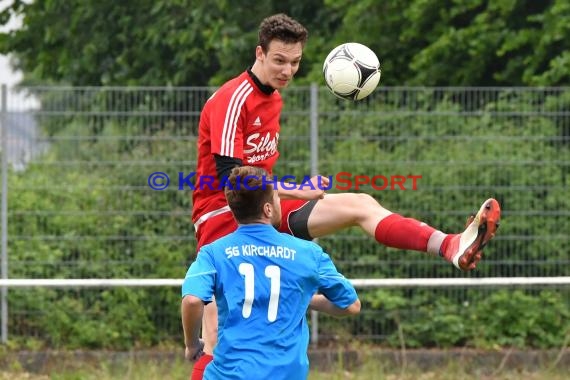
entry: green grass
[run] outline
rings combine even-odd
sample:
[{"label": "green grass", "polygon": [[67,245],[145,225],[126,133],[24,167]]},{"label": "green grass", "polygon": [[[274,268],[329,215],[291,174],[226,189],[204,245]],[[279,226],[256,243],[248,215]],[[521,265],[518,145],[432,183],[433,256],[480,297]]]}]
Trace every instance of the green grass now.
[{"label": "green grass", "polygon": [[507,370],[483,369],[471,373],[467,373],[459,366],[455,364],[451,364],[429,370],[422,370],[414,368],[401,369],[385,367],[380,363],[367,362],[363,367],[352,371],[340,369],[329,371],[324,373],[312,371],[308,380],[422,380],[500,380],[568,380],[568,372],[544,370],[532,372],[528,371]]},{"label": "green grass", "polygon": [[[466,373],[461,367],[459,362],[451,363],[441,367],[428,370],[420,370],[409,366],[405,368],[396,368],[375,360],[366,360],[363,365],[350,369],[343,368],[339,365],[326,371],[311,370],[309,380],[480,380],[565,380],[569,378],[567,369],[548,370],[548,369],[534,371],[493,368],[482,368]],[[67,361],[51,364],[52,369],[43,374],[34,374],[24,371],[19,363],[14,363],[5,368],[0,369],[0,380],[144,380],[185,380],[189,378],[191,365],[181,360],[137,360],[133,358],[119,363],[104,361],[89,364]]]}]

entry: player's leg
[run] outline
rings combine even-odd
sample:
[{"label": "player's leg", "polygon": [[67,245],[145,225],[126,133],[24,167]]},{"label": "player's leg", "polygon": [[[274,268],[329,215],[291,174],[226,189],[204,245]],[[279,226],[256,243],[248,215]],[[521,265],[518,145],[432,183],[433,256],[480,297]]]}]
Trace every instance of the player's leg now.
[{"label": "player's leg", "polygon": [[[213,351],[217,343],[218,324],[216,300],[214,300],[204,307],[204,311],[202,319],[202,338],[204,342],[204,354],[194,365],[191,376],[191,380],[202,380],[204,371],[206,366],[213,358]],[[197,249],[233,232],[238,227],[231,212],[228,211],[217,215],[207,220],[198,226],[197,234]]]},{"label": "player's leg", "polygon": [[372,197],[366,194],[358,193],[343,193],[339,194],[328,194],[321,200],[314,202],[309,202],[297,211],[291,218],[297,218],[304,217],[303,212],[305,207],[309,208],[306,228],[309,236],[314,238],[331,234],[341,229],[352,226],[359,226],[368,234],[379,242],[390,247],[428,252],[435,254],[439,254],[462,270],[474,269],[477,263],[481,258],[481,250],[494,235],[497,228],[500,216],[500,208],[498,202],[492,199],[485,201],[474,219],[462,234],[448,235],[418,220],[403,217],[384,208]]},{"label": "player's leg", "polygon": [[322,199],[318,201],[309,216],[308,221],[308,227],[310,235],[314,237],[320,237],[331,234],[348,227],[359,226],[369,235],[374,237],[376,228],[381,221],[393,214],[393,213],[382,206],[370,195],[363,193],[342,193],[338,194],[328,194]]},{"label": "player's leg", "polygon": [[395,248],[422,251],[436,254],[447,235],[426,224],[411,218],[406,218],[390,211],[383,207],[370,195],[362,193],[341,193],[339,194],[328,194],[316,204],[309,216],[308,225],[309,234],[313,237],[319,237],[331,234],[345,227],[358,226],[369,235],[379,242],[387,246]]},{"label": "player's leg", "polygon": [[282,214],[282,223],[279,230],[307,240],[328,235],[350,226],[359,226],[373,238],[376,226],[384,219],[394,213],[384,208],[373,198],[367,194],[355,193],[343,193],[341,194],[327,194],[323,199],[311,201],[291,200],[281,200]]}]

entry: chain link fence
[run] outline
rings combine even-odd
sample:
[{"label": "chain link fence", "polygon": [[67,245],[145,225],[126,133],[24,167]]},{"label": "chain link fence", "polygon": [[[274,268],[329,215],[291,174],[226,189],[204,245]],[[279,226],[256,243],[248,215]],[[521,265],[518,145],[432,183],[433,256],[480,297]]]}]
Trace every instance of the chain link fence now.
[{"label": "chain link fence", "polygon": [[[285,101],[279,144],[281,157],[274,173],[301,177],[316,172],[333,177],[332,193],[341,189],[369,193],[391,210],[423,221],[445,232],[461,232],[467,217],[488,197],[497,197],[504,211],[498,235],[489,246],[477,272],[461,273],[442,260],[419,252],[399,251],[381,246],[354,227],[318,241],[348,278],[425,278],[544,276],[570,276],[570,88],[379,88],[367,99],[354,103],[334,98],[325,87],[293,87],[282,92]],[[19,89],[18,96],[4,86],[2,94],[2,196],[3,278],[182,278],[195,255],[195,241],[190,216],[192,191],[179,180],[195,170],[197,126],[201,107],[215,88],[94,88],[34,87]],[[34,342],[54,346],[124,348],[157,344],[163,340],[180,341],[179,289],[2,289],[9,336],[25,345]],[[474,314],[485,310],[484,300],[494,298],[495,307],[511,308],[508,300],[542,310],[551,301],[557,304],[552,313],[569,312],[570,298],[567,286],[528,287],[497,293],[499,289],[363,289],[363,311],[358,318],[339,321],[322,315],[319,329],[322,341],[352,338],[376,342],[390,342],[417,346],[469,344],[473,339],[460,336],[456,342],[447,335],[420,331],[421,319],[431,319],[441,330]],[[158,192],[149,186],[149,176],[159,171],[171,179],[168,188]],[[376,177],[379,182],[355,187],[355,176]],[[560,331],[568,331],[569,320],[552,320]],[[509,343],[533,344],[514,333]],[[392,184],[394,178],[409,178],[401,186]]]}]

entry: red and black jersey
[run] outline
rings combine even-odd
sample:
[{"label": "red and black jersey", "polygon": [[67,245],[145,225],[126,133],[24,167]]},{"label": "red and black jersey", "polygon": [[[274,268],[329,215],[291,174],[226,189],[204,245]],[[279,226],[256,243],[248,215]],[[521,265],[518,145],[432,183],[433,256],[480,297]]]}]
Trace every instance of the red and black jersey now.
[{"label": "red and black jersey", "polygon": [[[196,226],[204,220],[204,214],[214,213],[228,205],[218,179],[214,154],[240,159],[244,165],[256,166],[265,169],[270,175],[279,155],[277,148],[280,128],[279,120],[283,102],[279,92],[262,85],[249,70],[227,82],[208,99],[201,113],[199,125],[198,146],[198,157],[195,189],[193,193],[193,203],[192,220]],[[206,177],[214,182],[205,185],[203,181]]]}]

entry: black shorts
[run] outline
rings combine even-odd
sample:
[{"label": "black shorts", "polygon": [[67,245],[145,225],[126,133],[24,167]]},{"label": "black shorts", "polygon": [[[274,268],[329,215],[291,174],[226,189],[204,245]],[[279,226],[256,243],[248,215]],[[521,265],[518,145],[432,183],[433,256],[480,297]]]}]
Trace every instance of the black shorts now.
[{"label": "black shorts", "polygon": [[293,236],[306,240],[310,240],[314,239],[310,236],[308,228],[308,219],[313,209],[318,201],[316,200],[312,200],[305,203],[302,207],[295,211],[290,214],[288,222],[290,230]]}]

